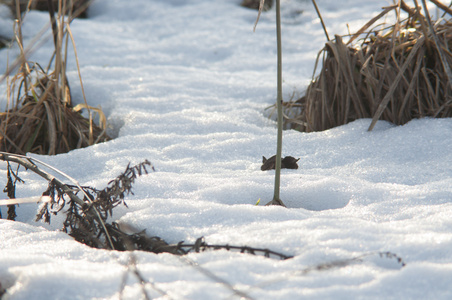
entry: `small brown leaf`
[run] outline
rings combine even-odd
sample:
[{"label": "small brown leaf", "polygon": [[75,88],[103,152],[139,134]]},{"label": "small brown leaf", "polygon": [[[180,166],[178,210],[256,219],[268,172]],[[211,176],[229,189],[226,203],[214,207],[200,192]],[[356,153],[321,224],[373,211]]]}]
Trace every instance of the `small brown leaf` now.
[{"label": "small brown leaf", "polygon": [[282,161],[281,168],[294,169],[298,169],[298,165],[297,163],[300,159],[301,158],[295,159],[295,158],[291,156],[287,156],[282,159]]},{"label": "small brown leaf", "polygon": [[[297,163],[299,160],[299,158],[297,159],[291,156],[287,156],[281,159],[281,168],[292,169],[298,169],[298,165]],[[263,165],[261,166],[261,170],[263,171],[275,169],[276,161],[276,154],[268,159],[263,156]]]}]

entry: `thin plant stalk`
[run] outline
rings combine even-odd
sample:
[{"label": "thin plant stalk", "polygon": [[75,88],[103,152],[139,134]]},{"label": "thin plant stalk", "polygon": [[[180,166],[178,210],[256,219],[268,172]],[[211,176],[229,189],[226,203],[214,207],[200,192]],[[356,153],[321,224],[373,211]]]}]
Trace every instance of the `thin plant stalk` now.
[{"label": "thin plant stalk", "polygon": [[317,5],[315,0],[312,0],[312,2],[314,6],[318,16],[321,22],[325,35],[327,39],[327,41],[330,41],[330,39],[325,25],[319,9]]},{"label": "thin plant stalk", "polygon": [[441,46],[441,44],[436,34],[428,11],[426,2],[425,0],[421,0],[425,12],[425,16],[436,46],[440,58],[444,68],[444,70],[449,81],[449,85],[452,86],[452,71],[447,61],[447,59],[445,55]]},{"label": "thin plant stalk", "polygon": [[[0,151],[0,160],[17,163],[32,171],[45,179],[50,182],[53,182],[59,187],[75,202],[81,206],[85,206],[85,202],[74,194],[72,190],[66,185],[61,181],[56,178],[50,174],[42,170],[37,167],[36,163],[38,163],[65,177],[73,182],[85,196],[84,198],[91,204],[93,203],[89,196],[81,186],[78,181],[61,171],[35,158],[32,158],[28,156],[21,155]],[[115,248],[113,242],[104,222],[101,215],[98,210],[95,206],[91,206],[94,215],[98,220],[106,236],[108,244],[113,251]],[[92,213],[89,210],[88,213]]]},{"label": "thin plant stalk", "polygon": [[21,52],[21,56],[20,57],[22,61],[22,68],[24,75],[25,81],[24,79],[24,84],[25,90],[28,90],[27,76],[29,72],[29,70],[27,64],[25,55],[25,51],[23,47],[22,26],[22,18],[20,12],[19,4],[19,0],[16,0],[16,14],[17,20],[16,18],[17,26],[17,34],[16,36],[17,42]]},{"label": "thin plant stalk", "polygon": [[277,44],[277,147],[275,169],[275,176],[274,193],[273,200],[265,205],[278,205],[285,206],[280,197],[280,181],[281,167],[282,145],[283,118],[282,109],[282,104],[283,100],[282,95],[282,58],[281,35],[281,27],[280,4],[280,0],[276,0],[276,22]]}]

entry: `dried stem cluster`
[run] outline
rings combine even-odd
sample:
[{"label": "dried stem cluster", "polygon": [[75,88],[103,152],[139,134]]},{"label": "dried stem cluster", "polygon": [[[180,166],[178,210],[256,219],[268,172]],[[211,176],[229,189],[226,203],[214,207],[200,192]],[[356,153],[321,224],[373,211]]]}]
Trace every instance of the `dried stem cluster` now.
[{"label": "dried stem cluster", "polygon": [[[285,127],[307,132],[325,130],[361,118],[372,118],[371,131],[378,119],[386,120],[398,125],[404,124],[414,118],[429,117],[452,117],[452,101],[451,76],[447,67],[452,66],[452,20],[442,20],[429,23],[428,12],[423,13],[415,0],[416,8],[411,8],[402,0],[396,5],[387,7],[377,16],[371,20],[345,43],[339,35],[334,40],[328,41],[318,55],[316,66],[322,61],[322,68],[319,74],[308,87],[305,96],[297,100],[284,103]],[[380,25],[371,30],[367,30],[391,11],[396,13],[397,22],[390,26]],[[438,8],[444,10],[446,14],[452,15],[452,10],[434,1]],[[401,11],[407,12],[408,18],[401,20]],[[360,37],[364,37],[356,44],[351,44]]]},{"label": "dried stem cluster", "polygon": [[[0,113],[0,151],[23,154],[30,152],[52,155],[67,152],[73,149],[84,147],[110,139],[106,133],[106,119],[101,109],[91,107],[86,103],[75,44],[70,27],[70,22],[80,11],[76,11],[75,15],[71,15],[72,9],[66,8],[67,1],[48,1],[50,21],[55,50],[47,68],[42,68],[39,64],[28,62],[26,58],[29,54],[29,49],[24,47],[21,30],[22,24],[20,6],[20,1],[16,0],[16,42],[20,50],[20,55],[8,70],[6,76],[15,68],[19,69],[13,77],[4,77],[7,81],[7,93],[8,107],[6,112]],[[66,65],[69,40],[71,40],[75,55],[84,99],[84,103],[73,107],[70,89],[66,74]],[[99,115],[99,126],[93,123],[94,113]],[[81,109],[87,109],[89,118],[82,117]],[[62,12],[68,12],[67,16]]]}]

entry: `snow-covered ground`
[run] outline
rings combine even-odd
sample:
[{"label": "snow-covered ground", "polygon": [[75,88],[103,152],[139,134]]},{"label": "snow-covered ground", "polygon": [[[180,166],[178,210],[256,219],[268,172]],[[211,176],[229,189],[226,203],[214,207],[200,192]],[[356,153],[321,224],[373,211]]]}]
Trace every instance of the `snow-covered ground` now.
[{"label": "snow-covered ground", "polygon": [[[360,120],[324,132],[308,133],[285,131],[283,154],[299,157],[299,170],[282,170],[281,198],[289,208],[263,206],[273,197],[274,171],[260,171],[262,156],[271,157],[276,151],[276,128],[265,109],[276,101],[276,77],[275,10],[263,13],[255,33],[251,30],[258,12],[238,6],[241,0],[96,0],[90,9],[90,19],[76,20],[70,25],[75,38],[88,104],[103,107],[116,140],[52,157],[32,155],[77,179],[81,184],[101,188],[123,171],[128,163],[136,164],[149,159],[157,171],[138,178],[133,191],[126,199],[129,208],[119,207],[111,220],[128,224],[173,243],[181,241],[192,242],[203,235],[208,243],[244,245],[275,250],[295,257],[286,261],[220,250],[188,255],[188,260],[168,254],[135,253],[138,269],[148,283],[145,287],[149,297],[161,299],[239,299],[231,289],[203,273],[195,263],[253,299],[452,299],[452,119],[417,119],[401,127],[380,121],[372,132],[367,131],[370,120]],[[8,290],[5,299],[118,299],[129,255],[123,252],[97,250],[76,242],[60,231],[64,215],[53,216],[51,225],[34,222],[38,204],[29,204],[18,207],[18,222],[0,220],[0,284]],[[282,0],[284,96],[287,100],[292,93],[302,94],[311,77],[317,53],[326,40],[311,1]],[[317,0],[331,36],[356,30],[393,1],[343,0]],[[39,196],[48,184],[30,172],[23,171],[19,173],[26,183],[18,186],[17,197]],[[24,37],[27,42],[48,22],[48,13],[30,12],[25,19]],[[68,73],[74,100],[83,102],[74,60],[71,56]],[[122,299],[143,299],[137,279],[130,273]],[[53,46],[50,38],[30,59],[46,65]],[[321,270],[305,271],[314,266],[362,256],[360,260]],[[8,54],[11,62],[18,49],[0,50],[0,71],[5,71]],[[380,257],[378,252],[396,253],[407,264],[403,268],[396,258]],[[0,185],[6,185],[6,164],[0,165]],[[12,26],[12,21],[2,18],[2,33]],[[8,15],[3,6],[0,15]]]}]

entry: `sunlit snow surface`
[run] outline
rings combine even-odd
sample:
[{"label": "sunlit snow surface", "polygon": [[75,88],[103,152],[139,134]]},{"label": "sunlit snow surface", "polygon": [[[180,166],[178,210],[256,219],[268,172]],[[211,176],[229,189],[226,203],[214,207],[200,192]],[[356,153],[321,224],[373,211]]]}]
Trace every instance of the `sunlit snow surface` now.
[{"label": "sunlit snow surface", "polygon": [[[76,20],[70,25],[75,38],[85,90],[90,106],[103,106],[116,138],[110,142],[52,157],[32,155],[77,179],[81,184],[102,188],[123,171],[128,163],[136,164],[149,159],[157,171],[138,178],[126,201],[129,208],[119,207],[110,221],[125,223],[172,243],[181,241],[192,242],[203,235],[208,243],[240,245],[271,249],[295,257],[286,261],[225,251],[191,254],[187,257],[252,299],[452,299],[452,121],[448,119],[417,119],[401,127],[380,121],[372,132],[367,131],[370,120],[359,120],[344,126],[317,133],[285,132],[283,154],[301,158],[299,170],[282,170],[281,198],[289,208],[262,206],[273,197],[274,171],[261,172],[261,157],[275,155],[276,127],[265,109],[275,102],[276,80],[275,10],[262,14],[256,33],[252,31],[257,12],[239,6],[240,0],[95,0],[88,19]],[[18,222],[0,220],[0,282],[8,299],[118,299],[129,257],[127,253],[92,249],[76,242],[60,231],[64,214],[53,217],[50,225],[34,222],[37,204],[18,207]],[[287,101],[292,93],[302,95],[311,77],[317,53],[326,40],[311,1],[282,0],[284,96]],[[163,299],[239,299],[233,291],[177,256],[136,252],[137,268],[148,283],[146,289],[149,297]],[[351,31],[358,29],[391,1],[340,1],[318,0],[330,34],[347,34],[347,22]],[[18,184],[17,197],[39,196],[48,184],[35,175],[22,170],[20,174],[27,184]],[[378,252],[396,253],[406,264],[405,268],[395,259],[369,255],[346,266],[302,273],[310,267]],[[48,13],[30,12],[25,19],[24,37],[27,42],[48,22]],[[74,58],[70,57],[68,74],[74,98],[78,104],[83,101]],[[139,299],[143,297],[136,277],[129,273],[122,299]],[[30,59],[46,65],[52,50],[52,39],[48,40]],[[11,61],[18,51],[0,50],[0,70],[5,71],[8,54]],[[6,166],[0,165],[0,184],[6,185]],[[12,26],[12,22],[2,19],[2,26]],[[1,16],[8,14],[2,7]]]}]

